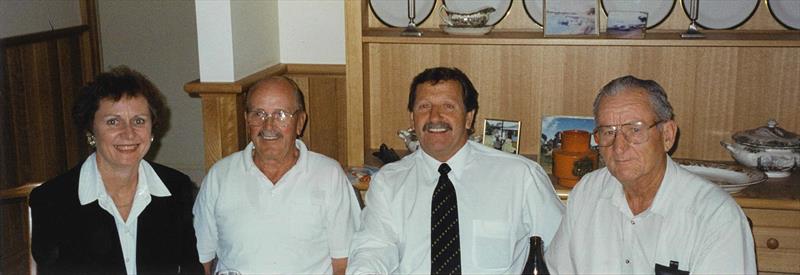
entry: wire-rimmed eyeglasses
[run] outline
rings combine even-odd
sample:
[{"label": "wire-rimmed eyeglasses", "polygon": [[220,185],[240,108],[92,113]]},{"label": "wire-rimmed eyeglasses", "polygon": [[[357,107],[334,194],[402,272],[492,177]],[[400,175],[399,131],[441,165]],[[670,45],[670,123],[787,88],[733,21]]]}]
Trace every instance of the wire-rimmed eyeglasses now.
[{"label": "wire-rimmed eyeglasses", "polygon": [[644,122],[638,121],[619,125],[599,126],[594,129],[593,133],[595,140],[599,147],[607,147],[613,145],[617,136],[618,132],[622,132],[622,134],[629,143],[634,144],[640,144],[648,141],[649,137],[649,132],[648,130],[666,121],[667,120],[659,120],[650,125],[645,124]]},{"label": "wire-rimmed eyeglasses", "polygon": [[278,125],[282,127],[288,125],[288,121],[296,115],[300,111],[289,112],[284,110],[280,110],[269,113],[263,110],[256,110],[252,111],[247,111],[246,116],[248,125],[255,126],[261,125],[270,118]]}]

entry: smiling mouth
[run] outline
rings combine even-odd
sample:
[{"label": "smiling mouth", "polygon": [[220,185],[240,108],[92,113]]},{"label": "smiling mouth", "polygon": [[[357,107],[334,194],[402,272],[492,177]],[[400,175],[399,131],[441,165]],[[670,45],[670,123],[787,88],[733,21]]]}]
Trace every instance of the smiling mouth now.
[{"label": "smiling mouth", "polygon": [[428,123],[424,125],[423,130],[424,131],[432,133],[443,133],[452,130],[452,128],[449,124],[442,122],[438,122],[440,123]]},{"label": "smiling mouth", "polygon": [[282,136],[280,133],[267,131],[260,131],[258,135],[261,139],[266,140],[276,140],[281,138]]},{"label": "smiling mouth", "polygon": [[135,151],[139,146],[139,144],[134,144],[130,145],[117,145],[113,146],[118,150],[121,151]]}]

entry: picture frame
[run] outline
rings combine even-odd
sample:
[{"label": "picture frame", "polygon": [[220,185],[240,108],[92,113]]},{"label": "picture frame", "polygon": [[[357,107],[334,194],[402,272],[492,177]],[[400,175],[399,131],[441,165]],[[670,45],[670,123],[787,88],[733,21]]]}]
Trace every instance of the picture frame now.
[{"label": "picture frame", "polygon": [[599,35],[599,5],[598,0],[544,0],[544,36],[595,36]]},{"label": "picture frame", "polygon": [[482,144],[495,149],[519,155],[520,133],[521,122],[519,121],[496,119],[491,119],[487,118],[484,122]]},{"label": "picture frame", "polygon": [[[543,116],[541,126],[540,148],[537,161],[544,169],[548,174],[552,173],[553,162],[552,153],[556,148],[560,147],[560,137],[559,133],[565,130],[577,129],[586,131],[592,133],[595,127],[594,117],[574,116],[568,116],[556,115],[554,116]],[[591,139],[591,145],[593,148],[597,146],[593,136]]]},{"label": "picture frame", "polygon": [[610,11],[608,14],[607,29],[606,31],[609,36],[617,38],[644,38],[647,27],[648,13],[641,11]]}]

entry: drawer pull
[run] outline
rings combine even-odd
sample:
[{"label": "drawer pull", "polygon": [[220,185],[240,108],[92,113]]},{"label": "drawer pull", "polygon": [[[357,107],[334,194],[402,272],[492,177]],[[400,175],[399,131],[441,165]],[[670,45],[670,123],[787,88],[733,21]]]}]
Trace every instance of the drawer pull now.
[{"label": "drawer pull", "polygon": [[779,247],[779,241],[777,239],[773,238],[769,238],[767,241],[767,247],[771,249],[775,249]]}]

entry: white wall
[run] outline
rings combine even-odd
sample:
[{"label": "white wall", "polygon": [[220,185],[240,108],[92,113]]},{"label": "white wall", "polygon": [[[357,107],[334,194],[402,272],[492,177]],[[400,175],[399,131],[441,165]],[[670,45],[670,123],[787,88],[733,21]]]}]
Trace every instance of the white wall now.
[{"label": "white wall", "polygon": [[199,78],[198,63],[197,39],[194,1],[141,1],[98,0],[98,11],[104,70],[117,65],[126,65],[148,76],[165,96],[171,113],[170,128],[159,142],[161,145],[154,160],[159,163],[175,168],[187,174],[198,184],[204,175],[204,156],[201,102],[199,98],[190,97],[182,88],[186,82]]},{"label": "white wall", "polygon": [[315,64],[345,64],[345,34],[344,5],[344,0],[282,0],[278,2],[280,33],[280,63]]},{"label": "white wall", "polygon": [[51,23],[53,29],[57,29],[81,25],[80,8],[78,0],[62,0],[42,1],[20,0],[0,0],[0,38],[2,38],[51,30]]},{"label": "white wall", "polygon": [[277,1],[241,1],[233,0],[231,4],[233,40],[234,69],[236,81],[280,62],[280,55],[278,11]]}]

